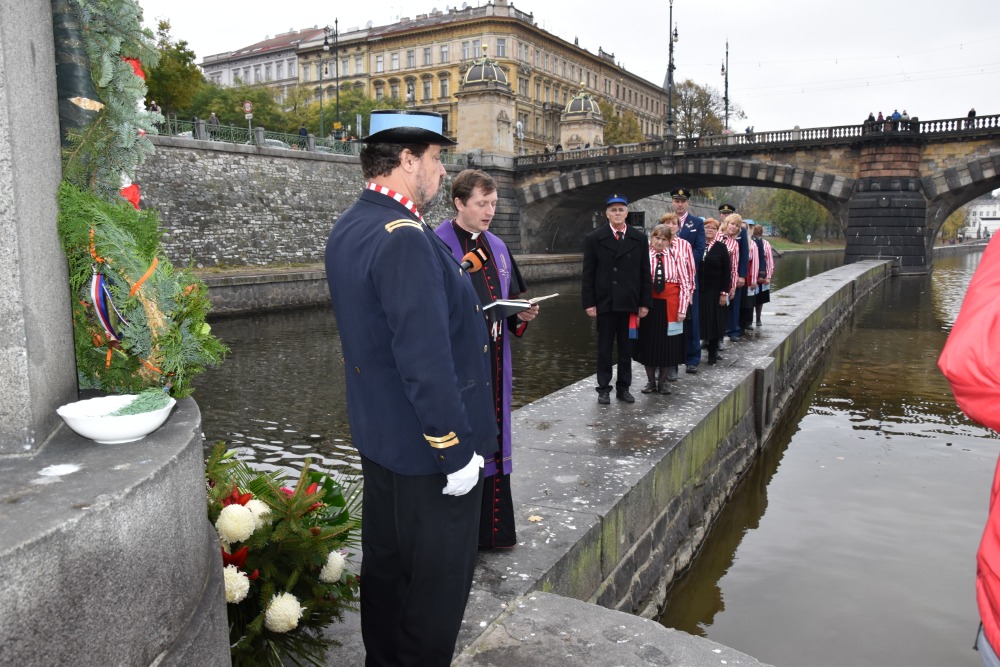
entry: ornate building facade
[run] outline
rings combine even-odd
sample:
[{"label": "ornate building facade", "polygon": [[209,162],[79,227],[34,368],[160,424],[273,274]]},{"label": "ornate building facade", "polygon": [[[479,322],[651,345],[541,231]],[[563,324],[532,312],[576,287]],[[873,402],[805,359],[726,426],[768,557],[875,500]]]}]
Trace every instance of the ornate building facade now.
[{"label": "ornate building facade", "polygon": [[[484,56],[484,46],[492,62],[503,71],[512,96],[510,129],[515,153],[541,152],[545,147],[561,143],[563,115],[573,99],[583,92],[611,104],[617,114],[633,112],[646,139],[655,140],[663,135],[667,96],[663,88],[627,71],[615,62],[614,55],[599,48],[596,54],[539,28],[532,14],[517,9],[506,0],[496,0],[483,6],[432,12],[400,20],[390,25],[338,31],[335,49],[330,49],[330,29],[313,29],[312,36],[299,39],[295,50],[299,85],[309,87],[315,99],[322,95],[325,103],[334,99],[336,81],[341,88],[360,88],[373,98],[393,97],[404,101],[408,107],[441,113],[445,120],[445,133],[461,143],[459,150],[492,147],[473,145],[462,134],[461,121],[469,116],[458,112],[466,73]],[[221,65],[223,53],[201,63],[207,77]],[[245,71],[251,64],[235,60],[225,66],[230,71]],[[249,47],[234,53],[233,58],[249,58],[256,49]],[[264,85],[278,85],[263,79]],[[233,85],[223,78],[222,85]]]}]

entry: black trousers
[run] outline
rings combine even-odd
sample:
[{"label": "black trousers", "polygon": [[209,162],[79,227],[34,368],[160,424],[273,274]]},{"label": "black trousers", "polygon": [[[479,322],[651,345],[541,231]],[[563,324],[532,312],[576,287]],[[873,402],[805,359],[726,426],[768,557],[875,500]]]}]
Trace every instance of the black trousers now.
[{"label": "black trousers", "polygon": [[441,494],[447,480],[443,474],[417,476],[399,475],[362,456],[364,483],[360,601],[362,634],[366,652],[366,667],[450,666],[469,594],[476,560],[482,481],[466,495],[457,497]]},{"label": "black trousers", "polygon": [[616,390],[621,391],[629,388],[631,384],[632,370],[632,342],[628,337],[630,312],[608,312],[597,314],[596,321],[598,337],[597,352],[597,371],[598,391],[610,391],[610,385],[612,377],[612,369],[613,347],[617,344],[618,361],[617,366]]}]

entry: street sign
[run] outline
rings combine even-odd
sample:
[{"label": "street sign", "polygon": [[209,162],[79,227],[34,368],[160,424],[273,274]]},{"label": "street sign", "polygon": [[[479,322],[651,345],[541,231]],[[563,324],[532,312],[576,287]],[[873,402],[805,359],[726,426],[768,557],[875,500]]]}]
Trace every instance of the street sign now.
[{"label": "street sign", "polygon": [[245,115],[245,119],[250,120],[253,118],[253,114],[251,113],[246,113]]},{"label": "street sign", "polygon": [[252,113],[253,107],[252,103],[249,101],[245,101],[243,105],[243,108],[244,112],[248,114]]}]

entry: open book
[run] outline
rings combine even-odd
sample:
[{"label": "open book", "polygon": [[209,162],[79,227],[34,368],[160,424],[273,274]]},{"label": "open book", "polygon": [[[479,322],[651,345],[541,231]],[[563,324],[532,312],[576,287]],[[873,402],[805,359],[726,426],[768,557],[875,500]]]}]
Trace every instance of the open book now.
[{"label": "open book", "polygon": [[535,304],[546,299],[558,296],[558,293],[527,299],[499,299],[483,307],[483,312],[492,319],[499,320],[509,317],[530,308]]}]

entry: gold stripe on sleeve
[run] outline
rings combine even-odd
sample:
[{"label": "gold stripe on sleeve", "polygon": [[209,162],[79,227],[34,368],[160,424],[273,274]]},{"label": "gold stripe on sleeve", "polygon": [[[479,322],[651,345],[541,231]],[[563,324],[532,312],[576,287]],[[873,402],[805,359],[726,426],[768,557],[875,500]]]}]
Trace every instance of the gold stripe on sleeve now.
[{"label": "gold stripe on sleeve", "polygon": [[444,449],[458,444],[459,440],[454,432],[451,432],[443,436],[437,437],[423,435],[431,447],[439,449]]},{"label": "gold stripe on sleeve", "polygon": [[423,226],[421,223],[407,219],[401,219],[386,224],[385,228],[388,233],[390,233],[402,227],[413,227],[423,231]]}]

